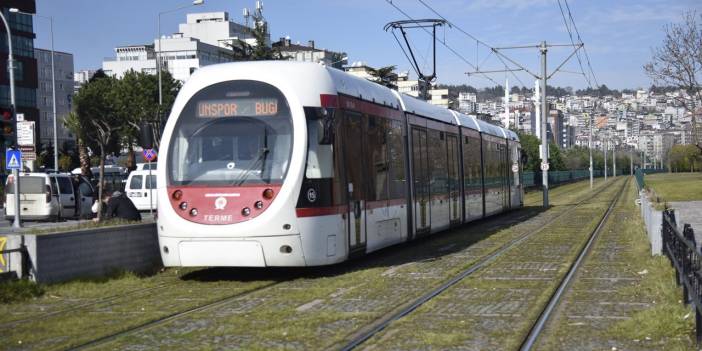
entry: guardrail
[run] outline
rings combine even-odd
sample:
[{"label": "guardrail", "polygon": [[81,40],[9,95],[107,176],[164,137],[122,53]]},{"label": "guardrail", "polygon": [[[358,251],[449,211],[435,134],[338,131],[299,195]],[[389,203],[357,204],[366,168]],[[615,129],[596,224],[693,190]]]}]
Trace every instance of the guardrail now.
[{"label": "guardrail", "polygon": [[702,342],[702,275],[701,271],[702,265],[702,251],[697,247],[694,236],[694,232],[692,228],[689,224],[685,224],[682,235],[677,227],[674,210],[668,209],[663,212],[663,223],[662,227],[663,241],[663,249],[664,253],[670,260],[672,265],[676,270],[676,282],[678,286],[682,285],[683,289],[683,300],[685,304],[692,303],[695,309],[696,341],[698,345]]}]

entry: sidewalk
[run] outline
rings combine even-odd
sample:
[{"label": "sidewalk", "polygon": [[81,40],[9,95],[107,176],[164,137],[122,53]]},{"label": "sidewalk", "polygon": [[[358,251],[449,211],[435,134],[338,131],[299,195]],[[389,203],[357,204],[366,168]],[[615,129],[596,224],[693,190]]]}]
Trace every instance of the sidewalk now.
[{"label": "sidewalk", "polygon": [[682,202],[669,202],[670,206],[674,209],[679,230],[682,232],[684,223],[690,224],[694,230],[696,242],[699,247],[702,242],[702,201],[684,201]]}]

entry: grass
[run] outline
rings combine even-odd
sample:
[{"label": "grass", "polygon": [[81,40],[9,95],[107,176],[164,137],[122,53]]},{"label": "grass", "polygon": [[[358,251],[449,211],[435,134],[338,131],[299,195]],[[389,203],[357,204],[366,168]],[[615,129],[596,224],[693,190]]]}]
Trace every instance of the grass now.
[{"label": "grass", "polygon": [[[288,347],[302,349],[323,349],[344,339],[348,334],[393,308],[412,299],[517,235],[520,231],[505,224],[507,214],[392,250],[386,251],[339,266],[306,270],[281,270],[287,279],[291,274],[299,278],[218,308],[207,310],[139,334],[120,339],[103,346],[107,349],[122,349],[134,344],[165,346],[170,342],[179,348],[196,348],[217,342],[249,349],[276,349]],[[141,324],[169,314],[263,286],[281,277],[270,270],[214,269],[202,271],[193,269],[193,273],[204,272],[212,279],[187,279],[197,275],[174,269],[168,269],[154,276],[143,277],[127,274],[105,281],[81,281],[47,286],[45,294],[36,300],[31,310],[20,304],[0,305],[0,323],[33,316],[32,321],[14,326],[5,334],[8,345],[21,343],[33,349],[65,348]],[[557,204],[571,204],[590,191],[584,183],[562,186],[552,192],[554,208],[542,215],[553,216],[566,208]],[[436,334],[423,335],[425,342],[448,347],[464,340],[460,333],[448,335],[436,330]],[[358,303],[378,301],[382,305],[354,308],[352,304],[349,311],[332,308],[345,303]],[[99,302],[92,306],[46,317],[43,313],[68,309],[92,302]],[[323,300],[325,308],[317,307],[302,312],[295,309],[316,300]],[[540,194],[533,194],[525,200],[527,204],[540,201]],[[101,300],[134,290],[138,292],[106,301]],[[458,246],[456,250],[434,252],[450,244]],[[471,250],[471,255],[460,255],[462,250]],[[396,268],[395,274],[383,275],[392,268]],[[143,288],[155,288],[140,293]],[[535,210],[526,208],[522,213]]]},{"label": "grass", "polygon": [[0,282],[0,304],[5,304],[21,302],[34,298],[42,296],[45,292],[45,289],[41,286],[27,280],[21,279],[23,280],[17,280],[2,282]]},{"label": "grass", "polygon": [[[569,294],[564,298],[573,305],[562,307],[571,316],[589,312],[579,310],[578,304],[605,302],[615,306],[619,303],[641,303],[646,304],[630,310],[606,310],[602,312],[620,316],[624,313],[627,318],[619,321],[576,319],[561,317],[550,324],[552,328],[541,349],[558,350],[574,345],[580,345],[585,348],[618,349],[647,349],[688,350],[691,346],[694,316],[680,301],[682,290],[675,285],[674,272],[666,258],[662,256],[651,257],[649,245],[638,210],[634,203],[636,192],[632,182],[623,199],[619,202],[577,278],[581,278],[587,271],[591,271],[591,277],[609,276],[614,277],[637,278],[628,282],[602,284],[592,280],[578,279],[573,285]],[[607,267],[606,275],[595,272],[603,267]],[[612,254],[616,254],[616,259],[605,258]]]},{"label": "grass", "polygon": [[645,181],[646,187],[652,189],[661,200],[661,202],[680,201],[691,201],[702,200],[702,173],[662,173],[645,176]]}]

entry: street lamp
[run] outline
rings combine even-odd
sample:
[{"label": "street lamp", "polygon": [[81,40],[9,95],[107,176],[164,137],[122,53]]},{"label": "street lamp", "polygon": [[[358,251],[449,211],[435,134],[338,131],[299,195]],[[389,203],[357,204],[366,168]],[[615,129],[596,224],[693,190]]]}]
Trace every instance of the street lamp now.
[{"label": "street lamp", "polygon": [[[58,131],[57,126],[56,95],[55,72],[54,58],[55,54],[54,45],[53,18],[52,16],[45,16],[34,14],[37,17],[48,19],[50,22],[51,48],[51,60],[52,82],[52,91],[53,125],[53,133],[54,169],[57,173],[59,171],[58,162],[58,141],[57,135]],[[10,8],[9,11],[15,13],[20,13],[28,15],[32,15],[32,14],[20,11],[16,8]]]},{"label": "street lamp", "polygon": [[[12,37],[9,25],[2,11],[0,11],[0,17],[5,27],[7,35],[8,51],[8,63],[11,106],[11,110],[13,114],[14,122],[15,138],[14,143],[17,144],[17,123],[15,111],[16,102],[15,99],[14,63],[12,45]],[[14,193],[14,204],[15,214],[12,227],[15,228],[21,228],[20,215],[19,182],[19,169],[13,169],[12,173],[13,177]]]},{"label": "street lamp", "polygon": [[161,112],[161,106],[163,101],[162,92],[162,83],[161,64],[160,60],[161,44],[161,15],[168,13],[175,12],[190,7],[204,4],[204,0],[193,0],[192,4],[186,5],[167,11],[159,12],[158,17],[158,46],[156,54],[156,58],[158,74],[159,101],[159,116]]}]

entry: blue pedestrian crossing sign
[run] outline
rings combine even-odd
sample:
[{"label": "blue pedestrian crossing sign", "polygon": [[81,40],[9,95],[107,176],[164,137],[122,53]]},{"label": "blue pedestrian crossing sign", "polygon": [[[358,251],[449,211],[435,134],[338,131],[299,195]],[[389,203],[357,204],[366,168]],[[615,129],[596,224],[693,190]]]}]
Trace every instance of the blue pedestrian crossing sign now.
[{"label": "blue pedestrian crossing sign", "polygon": [[10,149],[6,150],[6,169],[8,170],[12,170],[16,169],[19,170],[21,169],[22,160],[21,155],[21,151],[19,150],[8,150]]},{"label": "blue pedestrian crossing sign", "polygon": [[149,162],[154,160],[157,156],[157,152],[153,149],[144,149],[143,152],[144,159]]}]

